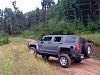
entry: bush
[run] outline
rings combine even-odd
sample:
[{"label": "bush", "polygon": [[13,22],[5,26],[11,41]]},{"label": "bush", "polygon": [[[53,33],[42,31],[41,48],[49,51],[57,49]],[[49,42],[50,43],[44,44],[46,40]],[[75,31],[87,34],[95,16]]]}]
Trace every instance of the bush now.
[{"label": "bush", "polygon": [[9,43],[9,38],[7,34],[3,32],[0,32],[0,45],[7,44]]},{"label": "bush", "polygon": [[89,20],[87,27],[88,32],[92,32],[92,33],[96,31],[96,24],[93,20]]},{"label": "bush", "polygon": [[[48,35],[52,34],[53,35],[58,35],[56,34],[60,35],[64,34],[68,35],[81,34],[87,32],[85,33],[89,33],[93,32],[91,33],[95,32],[95,28],[98,28],[98,33],[100,29],[99,28],[100,22],[97,22],[97,24],[90,20],[85,28],[85,24],[84,26],[83,24],[80,20],[68,21],[69,20],[65,21],[64,19],[59,20],[56,18],[52,18],[47,21],[43,23],[39,24],[35,30],[29,29],[31,30],[26,30],[23,32],[22,33],[23,36],[26,37],[34,39],[38,39],[42,37],[44,35]],[[95,23],[97,26],[94,26]],[[88,32],[85,31],[89,30],[88,31]]]},{"label": "bush", "polygon": [[83,28],[84,28],[82,23],[78,20],[73,21],[75,22],[66,21],[63,19],[59,21],[59,20],[56,19],[58,18],[53,18],[44,23],[40,24],[38,28],[36,33],[43,34],[41,35],[45,34],[43,35],[52,34],[59,34],[57,35],[64,34],[70,34],[68,35],[73,34],[77,34],[83,32]]},{"label": "bush", "polygon": [[28,30],[26,30],[22,32],[22,36],[26,37],[27,36],[32,36],[34,33],[34,31],[30,29]]},{"label": "bush", "polygon": [[33,39],[38,39],[39,38],[39,34],[36,34],[32,29],[28,29],[28,30],[23,31],[21,35],[23,37]]}]

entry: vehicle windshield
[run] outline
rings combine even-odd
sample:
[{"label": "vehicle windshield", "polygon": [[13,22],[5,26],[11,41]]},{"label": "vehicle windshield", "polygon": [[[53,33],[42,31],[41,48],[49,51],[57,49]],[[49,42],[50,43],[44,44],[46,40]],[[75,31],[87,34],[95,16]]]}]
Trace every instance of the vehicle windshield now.
[{"label": "vehicle windshield", "polygon": [[67,36],[66,38],[66,42],[69,43],[75,43],[76,41],[76,36]]}]

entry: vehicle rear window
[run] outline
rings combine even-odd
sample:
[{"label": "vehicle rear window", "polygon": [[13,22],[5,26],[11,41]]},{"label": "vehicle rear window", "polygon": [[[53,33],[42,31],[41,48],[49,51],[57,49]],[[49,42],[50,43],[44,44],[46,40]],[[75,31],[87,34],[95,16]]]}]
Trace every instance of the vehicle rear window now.
[{"label": "vehicle rear window", "polygon": [[66,38],[66,42],[69,43],[75,43],[76,41],[76,37],[74,36],[67,36]]},{"label": "vehicle rear window", "polygon": [[52,37],[46,37],[41,41],[51,41]]}]

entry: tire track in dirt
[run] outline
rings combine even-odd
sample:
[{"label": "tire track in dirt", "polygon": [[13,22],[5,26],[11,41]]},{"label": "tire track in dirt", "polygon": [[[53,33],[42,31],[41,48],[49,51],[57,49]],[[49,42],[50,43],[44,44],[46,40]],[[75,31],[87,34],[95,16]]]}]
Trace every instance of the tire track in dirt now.
[{"label": "tire track in dirt", "polygon": [[79,64],[72,64],[70,68],[69,68],[72,72],[73,75],[100,75],[100,61],[96,60],[91,58],[92,59],[88,59],[84,60]]},{"label": "tire track in dirt", "polygon": [[50,61],[51,65],[55,66],[57,69],[58,70],[63,72],[64,74],[65,75],[65,73],[68,74],[65,72],[69,71],[67,72],[71,72],[72,75],[100,75],[100,61],[92,58],[84,60],[79,64],[73,63],[72,64],[70,67],[71,68],[62,68],[58,65],[57,60],[56,58],[50,58],[49,63]]}]

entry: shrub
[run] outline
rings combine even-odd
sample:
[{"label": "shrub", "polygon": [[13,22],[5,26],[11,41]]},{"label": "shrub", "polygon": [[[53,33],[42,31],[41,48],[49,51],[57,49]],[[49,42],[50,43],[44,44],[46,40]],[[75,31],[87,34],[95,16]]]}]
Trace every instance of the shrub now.
[{"label": "shrub", "polygon": [[24,31],[21,33],[22,38],[23,37],[33,39],[38,39],[40,37],[38,33],[37,35],[34,31],[35,30],[29,29]]},{"label": "shrub", "polygon": [[0,32],[0,45],[7,44],[9,43],[9,38],[7,34],[3,32]]},{"label": "shrub", "polygon": [[84,29],[82,22],[81,24],[80,20],[75,20],[74,22],[66,21],[63,19],[59,21],[59,20],[56,19],[58,18],[53,18],[44,23],[40,24],[38,28],[36,33],[47,35],[45,34],[60,34],[58,35],[63,34],[77,34],[83,32],[83,27]]},{"label": "shrub", "polygon": [[27,36],[32,36],[34,33],[34,31],[30,29],[28,30],[26,30],[22,32],[22,36],[26,37]]}]

